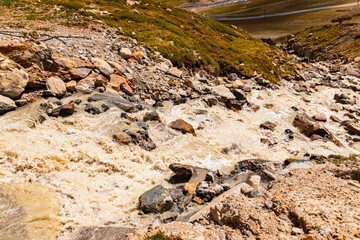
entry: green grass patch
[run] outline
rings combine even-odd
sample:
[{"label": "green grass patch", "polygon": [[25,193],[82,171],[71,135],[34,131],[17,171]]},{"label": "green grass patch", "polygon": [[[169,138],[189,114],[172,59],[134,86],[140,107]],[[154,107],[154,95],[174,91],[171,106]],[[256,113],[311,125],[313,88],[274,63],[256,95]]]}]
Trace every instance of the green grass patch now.
[{"label": "green grass patch", "polygon": [[356,21],[348,23],[340,24],[330,24],[308,28],[295,34],[295,38],[299,40],[303,44],[307,46],[314,54],[312,55],[323,57],[323,59],[330,59],[333,57],[338,58],[340,55],[344,61],[351,61],[360,55],[360,38],[358,37],[360,26],[360,19],[356,19]]},{"label": "green grass patch", "polygon": [[179,237],[169,236],[164,233],[165,232],[159,231],[154,234],[155,235],[148,236],[144,239],[149,240],[183,240]]}]

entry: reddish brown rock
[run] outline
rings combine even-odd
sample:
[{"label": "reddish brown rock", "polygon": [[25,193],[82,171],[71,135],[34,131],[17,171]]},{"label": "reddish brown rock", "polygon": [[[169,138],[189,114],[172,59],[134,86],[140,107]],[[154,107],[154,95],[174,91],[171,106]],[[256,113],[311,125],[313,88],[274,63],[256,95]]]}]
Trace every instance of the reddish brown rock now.
[{"label": "reddish brown rock", "polygon": [[82,79],[87,77],[91,72],[93,68],[93,66],[90,62],[86,61],[76,58],[67,58],[63,57],[65,58],[59,58],[55,59],[55,63],[56,63],[58,68],[58,72],[62,73],[64,75],[70,75],[71,79]]},{"label": "reddish brown rock", "polygon": [[342,122],[338,117],[331,115],[330,118],[332,121],[340,123]]},{"label": "reddish brown rock", "polygon": [[274,131],[276,126],[277,126],[276,124],[269,121],[267,121],[265,122],[261,124],[260,123],[260,128],[268,130]]},{"label": "reddish brown rock", "polygon": [[73,81],[68,82],[64,85],[66,85],[66,90],[70,92],[74,91],[76,87],[77,83],[75,80],[71,80]]},{"label": "reddish brown rock", "polygon": [[194,129],[192,125],[188,123],[181,119],[178,119],[170,124],[170,127],[173,129],[180,131],[184,134],[186,133],[190,133],[194,136],[196,136],[195,130]]},{"label": "reddish brown rock", "polygon": [[79,81],[76,86],[76,90],[79,92],[87,94],[93,92],[93,91],[95,88],[96,75],[94,74],[93,74]]},{"label": "reddish brown rock", "polygon": [[104,76],[103,75],[99,75],[96,77],[95,84],[97,86],[104,86],[104,87],[108,84],[109,80]]},{"label": "reddish brown rock", "polygon": [[116,74],[112,74],[110,77],[110,83],[112,88],[116,90],[117,86],[126,94],[131,96],[132,95],[134,94],[133,90],[128,81],[128,80]]},{"label": "reddish brown rock", "polygon": [[188,179],[192,176],[194,171],[194,167],[189,165],[180,164],[172,163],[169,167],[175,174],[178,178],[183,179]]},{"label": "reddish brown rock", "polygon": [[317,121],[319,121],[326,122],[327,120],[326,115],[324,113],[320,113],[315,115],[312,117],[312,118]]},{"label": "reddish brown rock", "polygon": [[69,116],[73,114],[75,110],[75,105],[73,103],[69,103],[61,106],[60,115],[63,116]]},{"label": "reddish brown rock", "polygon": [[136,59],[140,58],[141,60],[143,58],[143,54],[139,51],[135,51],[137,52],[132,53],[132,57],[134,57]]},{"label": "reddish brown rock", "polygon": [[207,175],[209,171],[207,169],[201,168],[194,168],[194,170],[191,179],[185,184],[183,188],[186,193],[189,193],[195,195],[198,184],[206,179],[206,175]]},{"label": "reddish brown rock", "polygon": [[321,128],[319,124],[307,115],[305,114],[301,114],[303,115],[297,114],[299,115],[296,115],[294,120],[293,122],[293,126],[297,127],[301,133],[308,137],[309,137],[315,132]]}]

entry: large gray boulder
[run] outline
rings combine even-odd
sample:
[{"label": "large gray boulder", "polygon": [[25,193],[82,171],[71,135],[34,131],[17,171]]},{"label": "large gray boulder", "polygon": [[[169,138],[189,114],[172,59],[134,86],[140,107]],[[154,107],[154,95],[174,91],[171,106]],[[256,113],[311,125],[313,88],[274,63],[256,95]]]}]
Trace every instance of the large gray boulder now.
[{"label": "large gray boulder", "polygon": [[0,94],[14,99],[19,97],[21,93],[25,90],[25,86],[26,86],[29,80],[28,74],[25,71],[17,69],[14,69],[12,72],[0,73]]},{"label": "large gray boulder", "polygon": [[0,95],[0,114],[2,114],[15,109],[16,107],[16,106],[15,102],[11,99],[7,97],[3,96]]},{"label": "large gray boulder", "polygon": [[106,61],[99,58],[93,58],[91,59],[97,69],[103,74],[108,77],[115,72],[114,71],[112,68]]},{"label": "large gray boulder", "polygon": [[47,89],[49,90],[58,97],[59,97],[63,96],[66,92],[66,86],[62,79],[61,79],[57,77],[50,77],[46,82]]},{"label": "large gray boulder", "polygon": [[125,59],[128,59],[132,57],[132,53],[130,49],[128,48],[121,48],[120,51],[120,56]]},{"label": "large gray boulder", "polygon": [[115,91],[111,89],[107,89],[105,92],[101,93],[97,93],[88,98],[89,103],[90,102],[95,102],[102,101],[114,106],[115,106],[125,111],[129,112],[133,112],[137,111],[137,109],[134,104],[130,102],[121,96]]},{"label": "large gray boulder", "polygon": [[219,85],[217,86],[212,88],[212,90],[215,94],[220,96],[222,98],[228,100],[232,100],[236,99],[235,95],[224,85]]},{"label": "large gray boulder", "polygon": [[158,185],[153,188],[142,194],[139,199],[140,205],[140,209],[145,213],[161,213],[167,211],[171,209],[173,205],[173,201],[171,197],[166,190],[162,185]]}]

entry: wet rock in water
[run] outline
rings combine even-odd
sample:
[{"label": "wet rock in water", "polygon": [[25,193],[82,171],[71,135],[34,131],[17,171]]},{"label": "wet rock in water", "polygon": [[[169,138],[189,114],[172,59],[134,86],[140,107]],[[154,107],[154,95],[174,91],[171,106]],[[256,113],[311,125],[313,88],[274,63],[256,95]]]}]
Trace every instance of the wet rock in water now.
[{"label": "wet rock in water", "polygon": [[326,115],[324,113],[320,113],[315,115],[312,117],[312,118],[317,121],[319,121],[326,122],[327,120]]},{"label": "wet rock in water", "polygon": [[231,100],[227,100],[226,103],[225,103],[228,108],[231,109],[241,110],[246,103],[246,101]]},{"label": "wet rock in water", "polygon": [[113,135],[114,140],[118,142],[118,143],[125,144],[129,144],[132,140],[131,136],[130,136],[124,132],[120,132]]},{"label": "wet rock in water", "polygon": [[112,91],[107,89],[105,92],[101,93],[97,93],[90,97],[88,99],[89,102],[106,101],[109,105],[113,105],[125,111],[130,112],[135,112],[138,110],[137,109],[134,104],[125,99],[116,92],[113,89]]},{"label": "wet rock in water", "polygon": [[197,187],[198,184],[206,179],[207,173],[210,172],[206,169],[202,168],[195,168],[193,172],[193,174],[190,180],[185,185],[183,188],[186,193],[189,193],[195,195]]},{"label": "wet rock in water", "polygon": [[158,185],[153,188],[142,194],[139,199],[139,208],[145,213],[161,213],[167,211],[171,209],[173,205],[173,201],[170,195],[165,188],[161,185]]},{"label": "wet rock in water", "polygon": [[62,105],[60,111],[60,115],[63,116],[69,116],[73,114],[75,110],[75,105],[72,103],[67,103],[69,104]]},{"label": "wet rock in water", "polygon": [[269,146],[270,147],[274,146],[276,143],[271,142],[269,139],[265,138],[261,138],[260,141],[260,142]]},{"label": "wet rock in water", "polygon": [[208,183],[204,181],[201,181],[197,186],[196,191],[196,195],[200,197],[206,201],[211,201],[214,197],[219,195],[223,193],[224,192],[224,188],[220,185],[217,184],[211,185]]},{"label": "wet rock in water", "polygon": [[51,91],[51,93],[52,93],[58,97],[62,97],[66,92],[66,86],[62,79],[61,79],[57,77],[52,77],[48,79],[47,79],[46,83],[47,89]]},{"label": "wet rock in water", "polygon": [[14,110],[17,107],[14,101],[11,99],[7,97],[0,95],[0,114],[6,113],[6,112]]},{"label": "wet rock in water", "polygon": [[228,80],[233,81],[237,80],[238,77],[236,73],[231,73],[230,75],[229,73]]},{"label": "wet rock in water", "polygon": [[248,160],[243,160],[238,162],[235,166],[235,171],[236,173],[240,172],[251,171],[256,173],[260,173],[264,168],[264,165],[269,164],[276,164],[274,163],[269,162],[271,161],[260,159],[246,159]]},{"label": "wet rock in water", "polygon": [[217,105],[218,101],[216,98],[210,97],[209,98],[205,100],[205,101],[209,107],[211,107]]},{"label": "wet rock in water", "polygon": [[341,94],[335,94],[334,98],[336,101],[337,102],[342,104],[346,104],[353,105],[357,102],[354,101],[356,100],[350,99],[351,98],[343,93],[339,93]]},{"label": "wet rock in water", "polygon": [[156,144],[150,140],[146,140],[148,141],[140,141],[139,146],[143,149],[147,151],[151,151],[155,149],[156,149]]},{"label": "wet rock in water", "polygon": [[319,140],[323,140],[323,137],[317,134],[314,134],[310,136],[310,139],[313,141]]},{"label": "wet rock in water", "polygon": [[0,239],[27,240],[35,239],[42,240],[56,239],[58,234],[60,233],[60,220],[57,218],[60,211],[60,206],[58,201],[48,188],[44,186],[31,184],[1,184],[0,187]]},{"label": "wet rock in water", "polygon": [[187,133],[191,133],[193,136],[197,136],[196,135],[195,131],[192,125],[188,123],[181,119],[179,119],[177,120],[172,122],[170,125],[171,128],[182,132],[183,134]]},{"label": "wet rock in water", "polygon": [[168,71],[169,74],[179,78],[181,78],[182,74],[183,74],[182,71],[175,67],[171,67]]},{"label": "wet rock in water", "polygon": [[220,86],[213,87],[212,90],[214,93],[218,95],[222,98],[228,100],[232,100],[236,99],[236,98],[232,92],[224,85],[218,85]]},{"label": "wet rock in water", "polygon": [[111,108],[105,104],[102,104],[101,107],[104,113],[105,112],[107,111]]},{"label": "wet rock in water", "polygon": [[76,58],[69,58],[64,57],[60,58],[54,59],[55,64],[57,65],[58,69],[57,71],[61,73],[63,75],[69,75],[71,79],[75,79],[76,80],[86,78],[91,72],[93,68],[93,65],[89,62]]},{"label": "wet rock in water", "polygon": [[128,48],[121,48],[120,51],[120,56],[125,59],[128,59],[132,57],[132,53],[130,49]]},{"label": "wet rock in water", "polygon": [[114,73],[114,70],[112,68],[106,61],[99,58],[92,58],[91,60],[94,64],[95,68],[96,68],[104,75],[109,77],[110,75]]},{"label": "wet rock in water", "polygon": [[301,133],[308,137],[309,137],[316,132],[318,132],[320,129],[321,131],[321,126],[315,121],[311,118],[305,114],[299,115],[301,114],[297,114],[293,122],[293,126],[297,127]]},{"label": "wet rock in water", "polygon": [[46,107],[46,112],[48,115],[49,116],[58,117],[60,115],[61,107],[61,102],[58,102],[54,101],[56,102],[49,102],[43,105],[47,106]]},{"label": "wet rock in water", "polygon": [[149,127],[150,128],[149,124],[148,124],[145,122],[136,122],[135,124],[140,127],[146,131],[148,131]]},{"label": "wet rock in water", "polygon": [[260,123],[260,128],[268,130],[274,131],[276,126],[277,126],[276,124],[269,121],[267,121],[265,122],[261,124]]},{"label": "wet rock in water", "polygon": [[203,115],[208,114],[208,111],[204,109],[195,109],[194,112],[196,115]]},{"label": "wet rock in water", "polygon": [[294,139],[293,132],[291,129],[285,129],[285,131],[284,131],[288,141],[292,141]]},{"label": "wet rock in water", "polygon": [[246,100],[246,98],[242,90],[238,89],[234,89],[232,93],[235,95],[236,99],[241,101]]},{"label": "wet rock in water", "polygon": [[93,115],[96,115],[101,113],[100,109],[99,108],[94,106],[95,105],[90,104],[86,104],[85,111]]},{"label": "wet rock in water", "polygon": [[188,180],[192,177],[195,167],[188,165],[172,163],[173,164],[170,164],[169,168],[174,172],[176,177],[180,180]]},{"label": "wet rock in water", "polygon": [[0,73],[0,94],[15,99],[13,98],[18,98],[23,91],[24,91],[27,84],[29,80],[28,74],[24,71],[22,70],[16,69],[11,72],[5,73]]},{"label": "wet rock in water", "polygon": [[152,112],[147,112],[144,117],[143,120],[144,122],[149,121],[156,121],[161,122],[160,116],[159,116],[158,112],[154,111]]}]

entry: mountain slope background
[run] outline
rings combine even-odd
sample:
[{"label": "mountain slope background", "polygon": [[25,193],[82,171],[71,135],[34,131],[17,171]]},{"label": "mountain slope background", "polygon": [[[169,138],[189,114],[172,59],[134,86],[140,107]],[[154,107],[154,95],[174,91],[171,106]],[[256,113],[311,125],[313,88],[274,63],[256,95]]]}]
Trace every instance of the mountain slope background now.
[{"label": "mountain slope background", "polygon": [[[90,17],[96,20],[101,20],[113,27],[121,27],[121,34],[134,38],[141,44],[151,49],[153,53],[159,52],[179,67],[185,66],[195,69],[203,69],[215,75],[224,75],[234,72],[246,77],[251,77],[255,72],[261,74],[270,81],[276,82],[291,69],[288,64],[281,65],[282,57],[276,49],[265,44],[243,31],[185,10],[178,9],[172,4],[178,4],[177,0],[168,2],[161,0],[152,1],[146,0],[141,1],[88,0],[81,2],[70,0],[45,0],[39,1],[21,0],[14,1],[0,0],[0,5],[7,7],[16,7],[27,15],[27,19],[35,19],[47,21],[58,18],[65,18],[68,24],[78,23],[78,20],[74,19],[74,14]],[[60,10],[52,11],[56,5]]]}]

